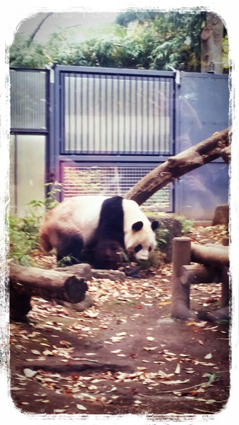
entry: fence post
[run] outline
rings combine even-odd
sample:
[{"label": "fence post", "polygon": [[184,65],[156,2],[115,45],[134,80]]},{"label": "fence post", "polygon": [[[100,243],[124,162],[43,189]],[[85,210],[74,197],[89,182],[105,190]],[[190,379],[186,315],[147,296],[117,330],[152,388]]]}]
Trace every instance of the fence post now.
[{"label": "fence post", "polygon": [[177,237],[173,239],[172,260],[173,267],[172,274],[172,307],[171,312],[172,316],[176,317],[181,319],[196,318],[196,315],[190,311],[190,281],[182,285],[180,277],[182,272],[180,268],[184,265],[189,265],[191,260],[191,242],[190,238],[184,237]]}]

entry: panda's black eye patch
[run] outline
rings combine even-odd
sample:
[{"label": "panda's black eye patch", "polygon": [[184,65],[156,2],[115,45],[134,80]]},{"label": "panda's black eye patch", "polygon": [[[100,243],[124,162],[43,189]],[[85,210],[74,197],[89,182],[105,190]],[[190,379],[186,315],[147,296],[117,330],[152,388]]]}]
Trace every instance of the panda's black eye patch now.
[{"label": "panda's black eye patch", "polygon": [[149,247],[148,251],[150,252],[152,249],[152,247]]},{"label": "panda's black eye patch", "polygon": [[142,245],[140,244],[138,244],[134,249],[134,250],[136,253],[140,251],[142,249]]}]

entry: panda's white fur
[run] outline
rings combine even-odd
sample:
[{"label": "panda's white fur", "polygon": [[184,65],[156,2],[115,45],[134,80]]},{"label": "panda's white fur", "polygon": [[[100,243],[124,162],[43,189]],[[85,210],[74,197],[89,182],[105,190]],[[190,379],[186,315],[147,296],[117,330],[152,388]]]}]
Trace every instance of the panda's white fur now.
[{"label": "panda's white fur", "polygon": [[[122,221],[123,222],[122,235],[124,247],[128,253],[133,254],[134,258],[139,261],[148,259],[150,250],[154,248],[155,242],[155,236],[154,231],[157,226],[151,226],[151,224],[136,202],[118,197],[111,198],[100,196],[79,196],[67,199],[62,202],[47,214],[40,230],[40,242],[45,251],[49,251],[55,247],[59,253],[64,243],[65,236],[68,237],[78,238],[82,243],[79,250],[92,244],[96,236],[104,201],[112,199],[113,204],[115,199],[120,199],[123,211],[123,216]],[[119,218],[122,213],[119,210]],[[115,219],[118,219],[117,214]],[[117,206],[117,213],[119,208]]]}]

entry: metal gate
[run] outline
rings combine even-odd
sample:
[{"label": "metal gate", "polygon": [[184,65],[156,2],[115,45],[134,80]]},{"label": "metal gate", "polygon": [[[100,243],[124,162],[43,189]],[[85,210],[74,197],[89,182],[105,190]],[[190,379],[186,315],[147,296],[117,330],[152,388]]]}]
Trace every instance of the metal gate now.
[{"label": "metal gate", "polygon": [[[229,97],[228,76],[224,75],[149,71],[79,67],[57,66],[52,70],[11,69],[11,195],[10,200],[13,210],[22,216],[26,203],[34,199],[44,200],[47,190],[43,184],[55,180],[64,184],[61,198],[84,194],[123,195],[146,174],[173,155],[209,137],[216,131],[221,131],[229,126]],[[221,158],[186,175],[153,195],[145,204],[152,209],[174,212],[196,219],[211,219],[216,205],[228,202],[228,168]]]},{"label": "metal gate", "polygon": [[[54,82],[55,112],[53,117],[54,123],[54,155],[56,159],[56,178],[63,183],[64,191],[63,196],[67,197],[76,194],[84,194],[91,193],[95,195],[104,194],[111,195],[118,194],[123,196],[134,184],[161,162],[165,161],[174,151],[174,143],[175,81],[173,72],[142,71],[117,69],[102,69],[82,67],[69,67],[57,66],[54,71]],[[172,211],[172,187],[167,187],[149,200],[148,204],[160,204],[163,210]]]}]

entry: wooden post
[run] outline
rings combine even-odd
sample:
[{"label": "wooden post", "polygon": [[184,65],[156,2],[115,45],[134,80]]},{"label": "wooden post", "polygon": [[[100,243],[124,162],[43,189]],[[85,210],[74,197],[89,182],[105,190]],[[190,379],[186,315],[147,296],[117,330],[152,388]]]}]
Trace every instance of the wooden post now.
[{"label": "wooden post", "polygon": [[191,242],[190,238],[184,237],[178,237],[173,239],[172,261],[173,265],[172,278],[172,307],[171,312],[172,316],[182,319],[187,319],[191,318],[196,319],[196,315],[190,311],[190,282],[184,283],[182,285],[181,278],[181,270],[182,266],[190,264],[191,258]]}]

